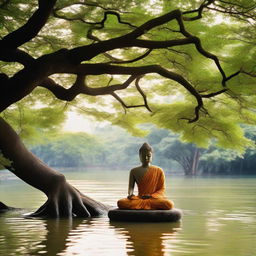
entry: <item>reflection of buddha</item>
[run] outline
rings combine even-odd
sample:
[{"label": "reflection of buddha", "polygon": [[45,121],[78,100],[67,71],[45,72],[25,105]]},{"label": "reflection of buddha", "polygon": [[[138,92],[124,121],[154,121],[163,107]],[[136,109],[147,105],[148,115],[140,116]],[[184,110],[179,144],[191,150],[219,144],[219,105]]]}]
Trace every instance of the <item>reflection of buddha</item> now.
[{"label": "reflection of buddha", "polygon": [[[118,201],[118,207],[121,209],[163,209],[165,210],[172,209],[174,206],[173,202],[165,198],[165,178],[163,170],[159,167],[151,165],[152,155],[152,147],[145,142],[140,149],[139,154],[142,165],[134,168],[130,172],[128,192],[128,197]],[[134,188],[135,182],[138,187],[138,196],[133,195]]]},{"label": "reflection of buddha", "polygon": [[127,251],[127,255],[140,256],[164,256],[168,248],[168,244],[166,242],[171,240],[175,233],[176,229],[180,227],[180,222],[172,223],[146,223],[112,222],[111,225],[115,227],[118,233],[124,234],[124,235],[128,236],[126,246]]}]

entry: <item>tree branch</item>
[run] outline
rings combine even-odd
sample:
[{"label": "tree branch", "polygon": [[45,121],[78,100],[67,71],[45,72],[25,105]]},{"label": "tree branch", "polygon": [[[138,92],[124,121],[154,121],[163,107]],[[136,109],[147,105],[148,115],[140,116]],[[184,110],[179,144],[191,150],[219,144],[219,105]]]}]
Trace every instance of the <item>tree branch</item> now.
[{"label": "tree branch", "polygon": [[201,97],[204,98],[209,98],[214,97],[227,91],[229,90],[225,88],[226,89],[223,89],[219,91],[213,93],[207,94],[201,94]]},{"label": "tree branch", "polygon": [[246,22],[251,22],[247,19],[250,19],[255,20],[256,18],[255,12],[252,12],[255,10],[256,6],[254,3],[251,5],[246,6],[238,3],[235,3],[233,0],[232,2],[220,0],[218,2],[222,4],[217,4],[217,2],[214,6],[210,7],[208,5],[207,9],[218,12],[226,14],[228,14],[233,17]]},{"label": "tree branch", "polygon": [[222,86],[225,87],[228,80],[238,74],[237,72],[229,77],[226,77],[226,75],[219,61],[218,57],[211,53],[205,50],[202,46],[201,41],[199,38],[192,35],[186,30],[183,21],[182,17],[181,15],[177,17],[177,20],[179,24],[181,32],[185,37],[193,39],[195,46],[199,53],[206,57],[207,58],[212,59],[217,67],[222,76]]},{"label": "tree branch", "polygon": [[[117,17],[119,23],[122,24],[130,26],[132,28],[137,28],[137,27],[128,22],[123,21],[121,18],[120,14],[117,12],[112,10],[108,10],[104,12],[104,16],[102,20],[97,22],[87,21],[81,17],[68,17],[64,15],[61,15],[57,13],[57,9],[54,9],[53,12],[54,17],[62,19],[69,21],[79,21],[86,24],[92,25],[96,26],[89,29],[89,30],[87,35],[89,39],[94,39],[92,40],[99,39],[92,34],[93,30],[97,30],[101,29],[105,27],[105,22],[107,21],[108,15],[113,15]],[[100,40],[95,40],[98,41]]]},{"label": "tree branch", "polygon": [[[156,73],[163,77],[177,82],[185,88],[190,94],[194,96],[198,104],[195,108],[195,118],[189,120],[189,122],[194,122],[198,120],[199,116],[199,110],[203,107],[203,103],[202,99],[200,95],[192,85],[182,76],[178,74],[168,70],[158,65],[143,66],[137,67],[128,67],[118,66],[106,64],[80,64],[73,69],[63,70],[66,73],[80,74],[89,75],[112,74],[124,74],[133,75],[134,77],[143,75],[151,73]],[[94,88],[94,90],[108,90],[109,86],[104,88]]]},{"label": "tree branch", "polygon": [[9,34],[3,38],[0,42],[0,45],[1,49],[4,45],[4,48],[14,49],[20,46],[34,38],[39,32],[45,24],[56,2],[56,0],[38,0],[39,7],[29,19],[26,24],[25,24],[18,29]]},{"label": "tree branch", "polygon": [[126,64],[136,62],[140,60],[145,58],[146,57],[151,53],[153,49],[148,49],[145,53],[140,56],[137,57],[131,60],[124,60],[118,59],[114,57],[109,54],[105,53],[104,55],[107,57],[111,59],[111,61],[104,63],[107,64]]},{"label": "tree branch", "polygon": [[74,84],[69,88],[67,89],[58,84],[52,79],[48,78],[42,81],[39,85],[41,87],[43,87],[47,89],[52,92],[55,96],[57,98],[61,100],[70,101],[72,101],[78,94],[82,93],[84,86],[84,82],[85,76],[83,75],[78,75],[76,80]]},{"label": "tree branch", "polygon": [[143,98],[144,101],[144,105],[149,112],[153,112],[152,111],[149,106],[147,100],[147,98],[145,94],[141,88],[140,89],[139,82],[142,77],[138,77],[135,81],[135,85],[137,89]]},{"label": "tree branch", "polygon": [[182,13],[184,15],[193,13],[197,13],[197,15],[193,17],[187,17],[183,16],[183,20],[186,21],[192,21],[197,20],[202,18],[202,13],[204,9],[213,3],[214,3],[215,0],[204,0],[201,5],[197,9],[189,11],[186,11]]},{"label": "tree branch", "polygon": [[96,88],[88,87],[85,83],[85,75],[79,74],[75,82],[71,87],[67,89],[56,83],[56,82],[49,78],[45,79],[44,81],[39,84],[39,86],[46,88],[54,94],[57,99],[68,101],[72,101],[77,95],[82,94],[94,96],[105,95],[110,94],[108,95],[112,95],[113,92],[118,90],[122,90],[126,88],[135,80],[136,76],[131,76],[122,84],[118,84]]},{"label": "tree branch", "polygon": [[256,73],[244,71],[245,70],[241,70],[241,74],[242,73],[249,76],[254,77],[256,77]]},{"label": "tree branch", "polygon": [[32,64],[35,60],[32,56],[27,53],[26,52],[19,49],[1,49],[0,52],[0,60],[7,62],[16,62],[20,63],[25,66],[28,66]]},{"label": "tree branch", "polygon": [[[206,95],[200,95],[197,91],[183,76],[166,69],[159,65],[155,65],[134,67],[128,67],[105,64],[79,64],[83,61],[89,60],[98,55],[114,49],[119,49],[127,47],[137,47],[149,49],[145,53],[135,59],[121,62],[114,60],[117,64],[130,63],[135,62],[148,56],[153,49],[158,49],[189,44],[194,44],[198,52],[205,57],[213,60],[222,76],[222,85],[225,86],[227,81],[240,73],[240,71],[233,74],[227,77],[217,57],[204,49],[199,38],[189,33],[184,27],[182,12],[177,9],[166,14],[148,21],[136,28],[131,32],[125,35],[93,44],[75,48],[70,50],[61,50],[41,57],[34,61],[34,65],[19,71],[14,77],[10,79],[12,83],[4,93],[0,95],[0,110],[30,93],[37,85],[42,86],[53,92],[56,97],[65,100],[69,101],[73,99],[80,93],[95,96],[108,94],[112,95],[117,90],[121,90],[126,88],[137,78],[135,85],[138,91],[144,99],[144,106],[150,110],[147,101],[146,96],[138,84],[140,76],[151,73],[155,73],[172,81],[175,81],[185,88],[189,93],[195,97],[197,104],[194,111],[196,115],[188,121],[193,122],[198,121],[200,110],[203,110],[203,102],[202,98],[212,97],[225,91],[224,90],[214,93]],[[46,21],[52,8],[56,0],[47,1],[39,0],[39,8],[24,26],[4,38],[5,42],[10,41],[11,48],[25,41],[25,39],[20,40],[13,45],[13,41],[23,30],[26,40],[37,34]],[[150,30],[166,23],[176,19],[180,28],[180,32],[185,38],[162,41],[143,40],[139,38]],[[96,88],[88,87],[85,83],[85,77],[88,75],[99,75],[102,74],[114,74],[131,75],[124,83]],[[67,90],[47,77],[56,73],[60,73],[77,74],[77,81]],[[22,60],[24,64],[31,63],[32,59],[23,52],[18,52],[24,59]],[[111,11],[106,11],[103,19],[100,23],[104,24],[107,14],[116,15]],[[211,0],[205,0],[202,5],[202,9],[206,7],[203,4],[210,4]],[[36,26],[30,31],[33,21],[34,21]],[[11,95],[4,104],[1,101]],[[15,94],[11,94],[13,89],[15,89]],[[122,22],[118,13],[119,22]],[[128,25],[132,24],[124,23]]]},{"label": "tree branch", "polygon": [[136,46],[131,42],[140,36],[144,34],[155,27],[163,24],[172,20],[176,18],[177,14],[181,14],[179,10],[175,10],[159,17],[153,19],[143,24],[131,32],[125,35],[112,39],[111,39],[94,44],[75,48],[69,51],[69,56],[72,62],[78,64],[85,60],[89,60],[97,55],[110,50],[131,46]]},{"label": "tree branch", "polygon": [[126,114],[126,109],[131,108],[145,107],[145,106],[144,104],[138,105],[128,105],[114,92],[111,93],[111,94],[123,107],[125,111]]}]

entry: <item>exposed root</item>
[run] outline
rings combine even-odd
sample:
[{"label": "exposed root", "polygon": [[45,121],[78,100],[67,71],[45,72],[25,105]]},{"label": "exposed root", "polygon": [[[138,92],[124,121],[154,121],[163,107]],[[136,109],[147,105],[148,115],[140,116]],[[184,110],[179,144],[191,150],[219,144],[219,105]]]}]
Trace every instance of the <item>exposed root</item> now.
[{"label": "exposed root", "polygon": [[11,208],[4,204],[5,203],[0,202],[0,212],[5,211],[11,209]]},{"label": "exposed root", "polygon": [[48,200],[36,211],[29,216],[36,217],[54,217],[52,218],[61,217],[81,217],[83,218],[94,217],[106,214],[109,208],[106,206],[84,195],[68,183],[66,182],[63,184],[59,184],[48,196]]}]

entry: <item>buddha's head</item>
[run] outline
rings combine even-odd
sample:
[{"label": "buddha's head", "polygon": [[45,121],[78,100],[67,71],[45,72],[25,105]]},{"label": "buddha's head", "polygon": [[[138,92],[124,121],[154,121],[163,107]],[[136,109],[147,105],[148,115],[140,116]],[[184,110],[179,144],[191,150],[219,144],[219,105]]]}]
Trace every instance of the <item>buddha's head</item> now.
[{"label": "buddha's head", "polygon": [[143,166],[148,166],[151,162],[152,161],[153,149],[148,143],[144,143],[139,150],[139,154],[140,160]]}]

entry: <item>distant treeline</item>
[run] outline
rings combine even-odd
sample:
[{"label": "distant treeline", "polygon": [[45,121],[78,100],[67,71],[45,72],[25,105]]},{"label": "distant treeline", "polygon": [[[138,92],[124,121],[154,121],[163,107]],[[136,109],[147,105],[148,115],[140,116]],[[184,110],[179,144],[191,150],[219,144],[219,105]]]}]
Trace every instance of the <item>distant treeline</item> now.
[{"label": "distant treeline", "polygon": [[[198,148],[193,143],[182,143],[177,135],[166,130],[153,128],[147,137],[143,138],[133,137],[121,129],[114,127],[106,127],[98,130],[96,135],[90,135],[86,133],[66,133],[52,137],[50,136],[44,138],[43,142],[30,147],[33,153],[40,157],[44,162],[53,167],[75,167],[83,168],[97,166],[116,168],[126,166],[135,166],[139,164],[138,150],[142,143],[146,141],[152,145],[154,150],[153,164],[163,167],[167,172],[172,171],[180,171],[187,175],[205,174],[209,175],[230,174],[249,175],[256,174],[256,148],[247,149],[245,153],[241,155],[237,152],[232,150],[222,149],[212,146],[207,149]],[[256,130],[248,127],[246,135],[252,139],[256,139]]]}]

